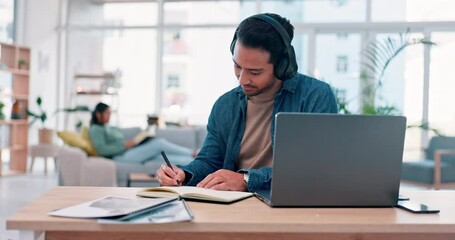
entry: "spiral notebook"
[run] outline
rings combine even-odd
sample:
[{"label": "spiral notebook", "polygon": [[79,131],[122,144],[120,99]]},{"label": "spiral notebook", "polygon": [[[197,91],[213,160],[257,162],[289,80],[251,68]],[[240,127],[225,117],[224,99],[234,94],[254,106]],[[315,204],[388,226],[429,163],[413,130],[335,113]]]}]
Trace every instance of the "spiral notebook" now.
[{"label": "spiral notebook", "polygon": [[104,218],[123,217],[131,214],[135,215],[143,211],[148,211],[176,201],[178,197],[170,198],[158,198],[154,199],[136,198],[128,198],[113,196],[105,196],[105,197],[71,206],[55,210],[48,213],[51,216],[75,218]]},{"label": "spiral notebook", "polygon": [[184,199],[177,201],[173,201],[167,204],[162,205],[151,209],[150,210],[140,211],[136,214],[130,214],[122,217],[110,218],[101,218],[97,220],[98,223],[113,224],[119,224],[123,223],[130,224],[144,224],[142,223],[151,224],[170,223],[177,222],[190,221],[194,218],[192,213],[189,208]]}]

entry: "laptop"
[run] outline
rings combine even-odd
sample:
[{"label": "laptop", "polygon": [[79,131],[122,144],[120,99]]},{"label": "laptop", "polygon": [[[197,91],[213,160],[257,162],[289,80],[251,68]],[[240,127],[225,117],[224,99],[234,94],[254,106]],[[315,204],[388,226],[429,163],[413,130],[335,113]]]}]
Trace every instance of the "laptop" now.
[{"label": "laptop", "polygon": [[257,197],[273,207],[391,207],[397,204],[400,183],[401,169],[406,123],[406,118],[402,116],[350,115],[300,113],[278,113],[275,117],[275,139],[271,191],[261,191],[254,193]]}]

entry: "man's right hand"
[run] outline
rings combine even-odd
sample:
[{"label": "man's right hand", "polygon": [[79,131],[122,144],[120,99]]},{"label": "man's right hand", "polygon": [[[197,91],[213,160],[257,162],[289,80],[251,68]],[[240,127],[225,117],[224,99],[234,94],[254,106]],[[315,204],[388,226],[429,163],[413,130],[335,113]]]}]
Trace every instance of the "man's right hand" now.
[{"label": "man's right hand", "polygon": [[174,165],[172,165],[173,170],[165,164],[163,163],[157,171],[156,170],[156,175],[161,186],[181,186],[185,179],[185,172],[181,169]]}]

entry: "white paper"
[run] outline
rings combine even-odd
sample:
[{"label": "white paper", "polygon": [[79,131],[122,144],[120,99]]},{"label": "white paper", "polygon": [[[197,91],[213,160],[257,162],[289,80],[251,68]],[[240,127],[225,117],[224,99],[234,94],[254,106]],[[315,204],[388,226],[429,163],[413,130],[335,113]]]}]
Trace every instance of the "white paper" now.
[{"label": "white paper", "polygon": [[157,206],[172,201],[174,201],[178,198],[158,198],[154,199],[136,198],[133,199],[120,197],[111,196],[107,196],[102,198],[72,206],[65,208],[59,209],[48,213],[49,215],[54,216],[64,217],[81,218],[101,218],[127,215],[132,213]]}]

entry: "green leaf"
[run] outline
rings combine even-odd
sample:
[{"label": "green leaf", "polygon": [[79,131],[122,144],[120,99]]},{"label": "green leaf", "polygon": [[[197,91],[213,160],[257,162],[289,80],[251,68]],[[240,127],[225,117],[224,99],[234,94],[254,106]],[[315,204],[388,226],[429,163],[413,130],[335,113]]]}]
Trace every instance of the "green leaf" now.
[{"label": "green leaf", "polygon": [[37,118],[40,117],[38,115],[32,112],[27,109],[26,111],[27,115]]},{"label": "green leaf", "polygon": [[38,96],[35,101],[37,105],[39,110],[38,113],[34,112],[29,111],[31,110],[26,109],[26,111],[27,115],[32,117],[34,118],[30,121],[29,126],[30,128],[38,119],[42,122],[42,126],[45,127],[45,122],[47,119],[47,115],[45,111],[44,112],[41,106],[42,104],[42,98],[39,96]]},{"label": "green leaf", "polygon": [[47,119],[47,117],[46,113],[42,113],[40,117],[41,120],[43,124],[44,124]]},{"label": "green leaf", "polygon": [[419,128],[425,130],[434,132],[436,135],[441,136],[446,136],[440,132],[435,128],[430,127],[428,122],[420,122],[422,123],[412,124],[406,127],[409,128]]},{"label": "green leaf", "polygon": [[[414,45],[421,44],[428,46],[433,46],[437,44],[424,38],[420,38],[410,39],[410,29],[403,33],[399,33],[397,37],[388,37],[376,40],[368,44],[366,48],[362,50],[362,56],[361,69],[359,78],[366,83],[365,88],[369,88],[369,83],[374,82],[376,83],[371,90],[366,89],[362,89],[362,93],[365,95],[364,100],[366,102],[360,111],[365,114],[377,114],[388,115],[395,114],[399,111],[392,105],[376,106],[374,99],[381,99],[380,90],[383,85],[383,78],[388,68],[392,63],[395,58],[407,48]],[[371,104],[367,102],[372,100]],[[371,81],[373,77],[374,81]]]},{"label": "green leaf", "polygon": [[36,100],[37,105],[40,106],[41,106],[42,102],[42,100],[40,96],[38,96]]}]

